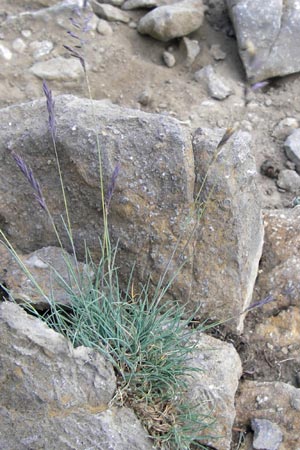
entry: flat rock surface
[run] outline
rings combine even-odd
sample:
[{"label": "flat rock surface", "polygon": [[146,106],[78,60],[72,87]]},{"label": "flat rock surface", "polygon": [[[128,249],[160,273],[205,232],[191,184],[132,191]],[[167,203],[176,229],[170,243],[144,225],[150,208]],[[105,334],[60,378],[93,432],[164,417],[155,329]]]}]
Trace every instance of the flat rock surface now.
[{"label": "flat rock surface", "polygon": [[232,19],[235,29],[241,57],[249,79],[253,82],[277,76],[287,75],[296,72],[300,71],[300,64],[299,60],[300,54],[299,46],[297,44],[300,38],[300,0],[294,0],[289,1],[279,0],[271,0],[264,2],[257,0],[250,1],[246,0],[227,0],[230,15]]}]

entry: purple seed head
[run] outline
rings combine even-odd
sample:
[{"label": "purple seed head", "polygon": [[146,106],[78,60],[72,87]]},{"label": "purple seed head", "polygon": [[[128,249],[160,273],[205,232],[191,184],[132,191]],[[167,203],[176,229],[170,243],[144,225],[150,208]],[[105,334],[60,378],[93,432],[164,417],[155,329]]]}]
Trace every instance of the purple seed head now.
[{"label": "purple seed head", "polygon": [[78,51],[71,47],[66,45],[63,45],[65,49],[69,52],[72,57],[79,59],[79,60],[84,71],[85,73],[86,71],[86,67],[84,58],[80,55]]},{"label": "purple seed head", "polygon": [[252,90],[255,91],[263,88],[269,84],[269,81],[265,80],[265,81],[258,82],[253,84],[251,87]]},{"label": "purple seed head", "polygon": [[45,80],[43,80],[43,89],[46,99],[48,113],[48,117],[49,129],[54,140],[56,134],[55,115],[54,109],[55,103],[52,96],[52,93],[47,84]]},{"label": "purple seed head", "polygon": [[269,295],[267,296],[261,300],[255,303],[254,303],[245,309],[244,312],[246,312],[254,309],[257,308],[264,306],[264,305],[269,303],[275,301],[274,297],[271,295]]},{"label": "purple seed head", "polygon": [[37,180],[36,180],[30,167],[27,166],[25,162],[20,155],[15,152],[12,152],[12,156],[16,163],[19,168],[31,186],[34,192],[34,195],[36,199],[42,208],[45,210],[47,209],[46,206],[45,200],[42,194],[42,192],[39,184]]}]

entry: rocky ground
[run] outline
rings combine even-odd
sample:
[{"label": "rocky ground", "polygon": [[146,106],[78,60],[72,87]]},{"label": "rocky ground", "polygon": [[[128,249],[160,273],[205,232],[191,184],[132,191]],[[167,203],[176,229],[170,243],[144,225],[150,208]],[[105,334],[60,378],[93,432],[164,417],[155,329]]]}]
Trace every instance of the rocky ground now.
[{"label": "rocky ground", "polygon": [[[237,127],[252,134],[252,148],[257,167],[259,189],[262,206],[265,211],[265,244],[253,300],[258,301],[271,293],[277,301],[249,313],[246,318],[244,333],[239,336],[230,333],[221,327],[214,332],[216,336],[234,344],[243,362],[243,374],[237,399],[237,414],[232,450],[267,447],[252,446],[251,418],[267,419],[285,429],[284,444],[267,448],[296,450],[300,448],[300,435],[294,432],[299,419],[299,402],[294,408],[296,416],[287,418],[280,415],[280,410],[290,406],[279,405],[276,414],[275,399],[280,398],[283,403],[289,387],[300,388],[300,351],[299,264],[299,224],[300,178],[296,170],[297,161],[284,149],[299,145],[293,129],[298,129],[300,118],[300,78],[298,73],[270,79],[267,85],[254,91],[250,87],[239,54],[235,30],[229,18],[225,2],[221,0],[207,0],[204,21],[199,28],[188,34],[188,38],[175,37],[165,42],[138,32],[137,25],[147,11],[141,8],[129,10],[118,8],[120,16],[113,16],[110,20],[98,19],[101,14],[94,5],[95,14],[90,16],[91,30],[85,33],[84,57],[88,68],[93,99],[108,99],[118,105],[167,115],[176,118],[188,129],[193,131],[200,127]],[[74,40],[68,31],[77,32],[69,20],[72,13],[72,2],[66,2],[50,12],[42,9],[59,3],[53,0],[20,1],[0,0],[0,57],[1,61],[0,106],[3,107],[38,98],[42,95],[42,78],[46,78],[55,95],[68,93],[86,97],[87,92],[78,60],[70,59],[68,67],[63,69],[62,60],[58,59],[51,67],[42,63],[55,58],[71,58],[64,45],[73,46]],[[271,405],[267,404],[269,396],[274,396]],[[292,142],[285,141],[292,134]],[[261,382],[273,383],[270,387]]]}]

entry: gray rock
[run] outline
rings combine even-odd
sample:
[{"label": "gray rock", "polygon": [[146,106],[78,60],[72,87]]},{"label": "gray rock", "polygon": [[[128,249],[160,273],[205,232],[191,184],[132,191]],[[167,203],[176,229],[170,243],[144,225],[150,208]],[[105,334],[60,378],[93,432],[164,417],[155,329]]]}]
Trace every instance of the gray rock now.
[{"label": "gray rock", "polygon": [[158,1],[156,0],[126,0],[122,6],[122,9],[127,10],[140,9],[138,8],[150,9],[154,8],[158,6]]},{"label": "gray rock", "polygon": [[0,304],[0,325],[1,378],[6,381],[0,384],[1,401],[0,416],[0,447],[4,450],[16,449],[21,450],[46,448],[51,449],[58,448],[64,450],[74,448],[81,450],[92,448],[120,450],[135,449],[151,450],[152,446],[144,430],[132,411],[126,408],[109,408],[108,404],[114,395],[116,388],[116,382],[113,368],[97,351],[83,347],[74,348],[66,338],[50,329],[38,319],[28,315],[16,304],[4,302]]},{"label": "gray rock", "polygon": [[8,61],[10,61],[12,58],[12,53],[6,45],[2,44],[0,44],[0,57],[5,60]]},{"label": "gray rock", "polygon": [[25,303],[33,304],[36,309],[41,310],[48,309],[51,301],[65,305],[69,305],[69,299],[65,288],[63,287],[61,279],[65,280],[72,288],[74,292],[79,292],[74,279],[69,276],[70,270],[72,270],[80,276],[84,275],[86,268],[84,264],[80,263],[76,264],[74,258],[62,252],[61,248],[53,247],[45,247],[27,255],[19,255],[20,261],[36,282],[41,288],[45,295],[43,295],[36,288],[29,274],[26,274],[20,265],[6,249],[3,245],[0,245],[0,259],[1,263],[0,282],[6,286],[9,290],[12,298],[19,303]]},{"label": "gray rock", "polygon": [[198,56],[200,52],[200,48],[199,44],[197,40],[192,40],[186,37],[185,36],[182,40],[183,44],[185,48],[186,56],[185,65],[186,67],[190,67],[195,61],[196,57]]},{"label": "gray rock", "polygon": [[37,62],[28,70],[33,74],[39,78],[47,80],[66,81],[73,81],[82,78],[84,74],[83,69],[79,60],[74,58],[64,58],[60,56],[46,61]]},{"label": "gray rock", "polygon": [[215,44],[210,47],[210,53],[216,61],[223,60],[226,58],[226,53],[223,51],[222,50],[219,45]]},{"label": "gray rock", "polygon": [[227,0],[229,11],[235,30],[240,54],[248,77],[253,82],[277,76],[281,76],[299,71],[300,69],[300,52],[298,44],[300,37],[300,17],[299,12],[300,4],[300,0],[293,0],[289,2],[284,2],[281,0],[269,0],[267,3],[260,0],[254,0],[250,2],[247,0]]},{"label": "gray rock", "polygon": [[272,135],[274,137],[278,139],[286,139],[295,129],[299,127],[299,123],[297,119],[293,117],[288,117],[284,119],[283,119],[278,123],[276,125],[273,130]]},{"label": "gray rock", "polygon": [[114,21],[118,22],[129,23],[130,19],[130,16],[125,12],[116,7],[109,4],[100,4],[95,1],[92,2],[92,7],[95,14],[101,18],[102,18],[109,21]]},{"label": "gray rock", "polygon": [[151,102],[152,96],[152,91],[148,89],[146,89],[139,95],[138,100],[138,101],[141,105],[146,106]]},{"label": "gray rock", "polygon": [[257,450],[279,450],[283,437],[282,433],[278,425],[268,420],[264,419],[251,419],[251,426],[254,431],[253,447]]},{"label": "gray rock", "polygon": [[148,13],[139,21],[138,30],[141,34],[147,34],[158,40],[164,41],[168,41],[177,37],[185,36],[198,29],[202,25],[205,9],[201,0],[184,0],[173,4],[159,7]]},{"label": "gray rock", "polygon": [[38,59],[50,53],[52,50],[54,46],[52,42],[47,40],[43,40],[45,41],[32,41],[34,42],[30,43],[30,47],[33,51],[33,57],[36,59]]},{"label": "gray rock", "polygon": [[17,38],[13,41],[12,45],[13,49],[18,53],[23,53],[27,45],[26,44],[23,39],[19,38]]},{"label": "gray rock", "polygon": [[280,171],[278,178],[276,183],[278,187],[286,191],[291,192],[295,194],[300,194],[300,177],[297,173],[297,172],[293,170],[286,169]]},{"label": "gray rock", "polygon": [[175,56],[171,52],[167,51],[164,51],[163,53],[163,57],[164,63],[165,63],[167,67],[171,68],[175,66],[176,62]]},{"label": "gray rock", "polygon": [[106,20],[100,19],[99,18],[97,25],[97,32],[102,35],[107,36],[112,35],[113,31],[111,26]]},{"label": "gray rock", "polygon": [[296,167],[298,171],[300,167],[300,129],[298,128],[293,131],[284,142],[284,148],[287,156],[290,160],[296,164]]},{"label": "gray rock", "polygon": [[[236,391],[238,387],[238,382],[242,372],[241,362],[238,354],[232,345],[221,341],[201,333],[197,333],[193,339],[197,344],[189,362],[189,366],[203,370],[194,372],[191,377],[187,379],[188,385],[188,397],[189,401],[198,406],[198,410],[203,414],[212,414],[212,419],[216,419],[211,428],[203,431],[200,435],[207,435],[218,436],[217,440],[205,440],[205,444],[209,445],[218,450],[230,450],[232,428],[235,416],[235,411],[234,400]],[[220,380],[222,380],[221,384],[222,388],[220,390]]]},{"label": "gray rock", "polygon": [[[263,225],[258,190],[256,182],[257,178],[256,164],[250,147],[251,137],[249,133],[239,131],[230,138],[223,148],[215,164],[210,168],[210,163],[216,155],[216,148],[225,130],[199,129],[195,134],[193,142],[195,161],[196,180],[195,195],[200,191],[202,181],[207,174],[207,182],[200,195],[199,201],[205,201],[209,196],[210,200],[201,219],[201,224],[198,231],[193,263],[194,282],[192,288],[194,303],[198,297],[201,304],[201,311],[213,318],[216,311],[220,311],[225,321],[232,317],[232,321],[226,322],[228,326],[242,329],[243,319],[240,314],[250,303],[262,251],[263,239]],[[221,306],[219,292],[222,292]]]},{"label": "gray rock", "polygon": [[220,100],[223,100],[233,93],[231,89],[227,86],[225,82],[221,77],[217,75],[214,69],[211,65],[208,65],[198,71],[194,75],[194,79],[199,82],[203,82],[206,86],[208,90],[209,95],[213,98]]}]

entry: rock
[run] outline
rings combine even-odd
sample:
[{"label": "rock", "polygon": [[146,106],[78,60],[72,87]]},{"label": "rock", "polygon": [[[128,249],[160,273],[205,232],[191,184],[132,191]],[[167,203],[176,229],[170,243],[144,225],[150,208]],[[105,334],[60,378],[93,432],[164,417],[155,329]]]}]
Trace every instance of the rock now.
[{"label": "rock", "polygon": [[129,23],[130,19],[130,16],[125,12],[116,7],[109,4],[100,4],[93,0],[92,4],[93,10],[95,14],[101,18],[102,18],[109,21],[114,21],[126,23]]},{"label": "rock", "polygon": [[31,35],[32,34],[31,30],[22,30],[21,32],[22,36],[26,38],[27,40]]},{"label": "rock", "polygon": [[[281,311],[278,315],[265,318],[263,323],[258,324],[255,330],[255,333],[260,336],[262,341],[273,342],[271,343],[280,347],[298,345],[300,341],[300,312],[299,308],[295,307],[291,307],[286,310]],[[299,356],[298,358],[299,362],[300,362]]]},{"label": "rock", "polygon": [[0,57],[7,61],[10,61],[12,58],[12,53],[5,45],[1,44],[0,45]]},{"label": "rock", "polygon": [[227,56],[225,52],[223,51],[222,50],[219,45],[215,44],[210,47],[210,53],[216,61],[224,60],[226,57]]},{"label": "rock", "polygon": [[[70,271],[73,270],[76,274],[78,270],[82,277],[86,269],[85,265],[81,263],[76,264],[74,258],[69,255],[63,253],[61,249],[56,247],[48,247],[40,249],[28,255],[19,255],[20,261],[29,272],[33,278],[45,294],[44,296],[36,288],[32,280],[24,271],[3,245],[0,245],[0,258],[1,264],[0,279],[0,283],[5,285],[9,289],[11,298],[20,303],[25,303],[33,304],[36,309],[41,310],[49,309],[50,303],[54,301],[61,304],[66,305],[70,304],[69,297],[58,276],[62,277],[72,288],[75,292],[79,292],[75,280],[70,277]],[[72,269],[68,269],[68,263]]]},{"label": "rock", "polygon": [[185,36],[198,29],[202,25],[205,9],[201,0],[185,0],[172,4],[158,7],[148,13],[139,21],[138,30],[141,34],[147,34],[158,40],[166,42],[177,37]]},{"label": "rock", "polygon": [[[179,264],[177,260],[169,261],[193,202],[194,182],[194,159],[190,134],[177,120],[161,115],[152,114],[95,101],[94,106],[103,160],[105,193],[111,183],[111,177],[118,162],[121,166],[110,208],[111,240],[120,243],[117,266],[122,268],[119,275],[126,285],[134,263],[136,282],[146,282],[151,271],[153,284],[157,283],[169,262],[168,276],[174,273]],[[38,248],[56,244],[57,240],[46,214],[39,207],[32,195],[31,188],[20,172],[9,152],[14,149],[20,153],[33,170],[40,183],[66,248],[72,250],[60,218],[64,211],[48,125],[48,116],[45,99],[1,110],[0,157],[5,163],[0,166],[0,191],[6,194],[1,196],[0,209],[1,226],[22,253],[29,253]],[[57,137],[61,151],[61,165],[70,199],[70,213],[75,243],[80,260],[84,259],[86,243],[95,258],[100,255],[99,238],[102,234],[102,216],[99,189],[98,156],[94,131],[95,124],[89,100],[68,96],[62,96],[55,99],[58,130]],[[191,284],[191,268],[188,263],[176,278],[170,291],[175,298],[185,300]],[[192,241],[183,254],[192,255]],[[193,224],[189,223],[185,225],[188,236]],[[178,252],[184,251],[184,240],[179,244]]]},{"label": "rock", "polygon": [[300,38],[300,16],[298,11],[300,6],[300,0],[294,0],[283,4],[282,0],[271,0],[268,2],[241,0],[227,0],[229,13],[235,29],[240,55],[244,65],[247,75],[251,82],[255,82],[277,76],[281,76],[300,71],[300,51],[297,43]]},{"label": "rock", "polygon": [[[195,133],[193,143],[195,162],[196,181],[195,196],[199,192],[202,181],[208,172],[206,184],[200,195],[199,201],[205,201],[209,195],[210,200],[201,219],[201,224],[198,231],[193,263],[194,282],[192,288],[194,303],[198,297],[201,303],[201,314],[206,313],[212,320],[216,311],[221,312],[223,319],[227,320],[232,317],[232,321],[227,322],[228,326],[242,330],[243,318],[240,314],[250,303],[262,251],[263,239],[263,226],[258,192],[256,182],[257,177],[256,166],[250,147],[251,137],[247,132],[238,132],[231,137],[222,149],[216,163],[210,168],[211,159],[216,157],[217,146],[224,134],[224,130],[215,130],[202,128]],[[222,291],[222,300],[219,298]]]},{"label": "rock", "polygon": [[279,122],[274,128],[272,135],[274,137],[281,140],[286,139],[299,125],[298,120],[293,117],[287,117]]},{"label": "rock", "polygon": [[122,9],[126,10],[139,9],[139,8],[150,9],[154,8],[158,6],[158,1],[156,0],[127,0],[123,3],[122,8]]},{"label": "rock", "polygon": [[21,38],[18,38],[14,40],[12,44],[13,49],[18,53],[23,53],[27,45],[26,44]]},{"label": "rock", "polygon": [[194,75],[194,79],[199,82],[203,82],[207,87],[210,96],[215,99],[222,100],[226,98],[234,92],[228,87],[223,79],[217,75],[215,71],[211,65],[208,65],[198,71]]},{"label": "rock", "polygon": [[107,36],[108,36],[112,35],[113,31],[111,26],[106,20],[100,19],[99,18],[97,25],[97,32],[102,35]]},{"label": "rock", "polygon": [[274,165],[274,162],[269,160],[265,160],[262,164],[260,168],[260,171],[261,173],[269,178],[274,179],[278,179],[279,173],[280,173],[280,169]]},{"label": "rock", "polygon": [[296,306],[300,301],[300,270],[299,272],[300,261],[298,249],[300,245],[299,207],[292,209],[264,211],[265,238],[261,268],[261,272],[259,277],[257,286],[262,296],[272,295],[277,301],[264,307],[266,311],[286,309],[291,306]]},{"label": "rock", "polygon": [[265,419],[251,419],[251,426],[254,432],[253,448],[259,450],[279,450],[283,437],[280,429],[277,424]]},{"label": "rock", "polygon": [[272,428],[276,424],[274,431],[279,429],[283,436],[282,442],[282,446],[266,447],[255,447],[253,442],[253,448],[276,449],[278,448],[283,450],[298,449],[300,440],[300,416],[299,411],[292,406],[296,402],[300,399],[300,390],[288,384],[280,382],[271,382],[245,381],[239,385],[239,392],[236,398],[236,409],[237,417],[235,427],[246,427],[253,419],[260,420],[264,420],[267,418],[272,424]]},{"label": "rock", "polygon": [[39,78],[47,80],[66,81],[73,81],[82,78],[84,74],[83,69],[79,60],[72,57],[70,58],[65,58],[58,56],[60,57],[53,58],[49,60],[35,63],[29,70],[32,73]]},{"label": "rock", "polygon": [[[232,345],[213,338],[202,333],[197,333],[193,338],[197,344],[189,362],[189,366],[204,369],[200,372],[193,372],[192,377],[187,379],[188,385],[188,400],[197,405],[201,414],[212,413],[212,417],[215,421],[212,426],[211,430],[204,429],[200,435],[205,435],[220,436],[215,440],[206,439],[205,443],[218,450],[230,450],[232,428],[235,416],[234,398],[238,386],[238,382],[242,372],[241,362],[238,354]],[[222,389],[220,389],[220,380],[222,380]]]},{"label": "rock", "polygon": [[296,164],[297,171],[300,170],[300,129],[298,128],[297,128],[288,136],[284,143],[284,148],[287,156],[290,160]]},{"label": "rock", "polygon": [[184,45],[186,54],[185,67],[189,67],[194,63],[196,58],[200,52],[200,48],[199,44],[197,40],[192,40],[186,37],[185,36],[182,40],[182,41]]},{"label": "rock", "polygon": [[124,408],[108,407],[116,389],[116,380],[112,367],[98,351],[82,347],[74,348],[66,338],[50,329],[38,319],[28,315],[16,304],[5,302],[0,304],[1,370],[0,446],[4,450],[16,449],[25,450],[29,448],[74,448],[78,449],[95,448],[149,450],[153,448],[143,428],[131,410]]},{"label": "rock", "polygon": [[148,106],[151,101],[152,97],[152,93],[151,91],[146,89],[142,92],[141,93],[138,98],[138,102],[143,106]]},{"label": "rock", "polygon": [[167,67],[171,68],[175,66],[176,62],[175,56],[170,52],[168,51],[164,51],[163,53],[163,57],[164,63],[165,63]]},{"label": "rock", "polygon": [[54,46],[52,42],[47,40],[43,41],[32,41],[34,42],[30,43],[30,47],[33,51],[33,57],[36,59],[38,59],[50,53],[51,53],[52,50]]},{"label": "rock", "polygon": [[285,169],[280,171],[277,181],[277,186],[282,189],[286,191],[291,192],[296,194],[300,194],[300,176],[293,170]]}]

